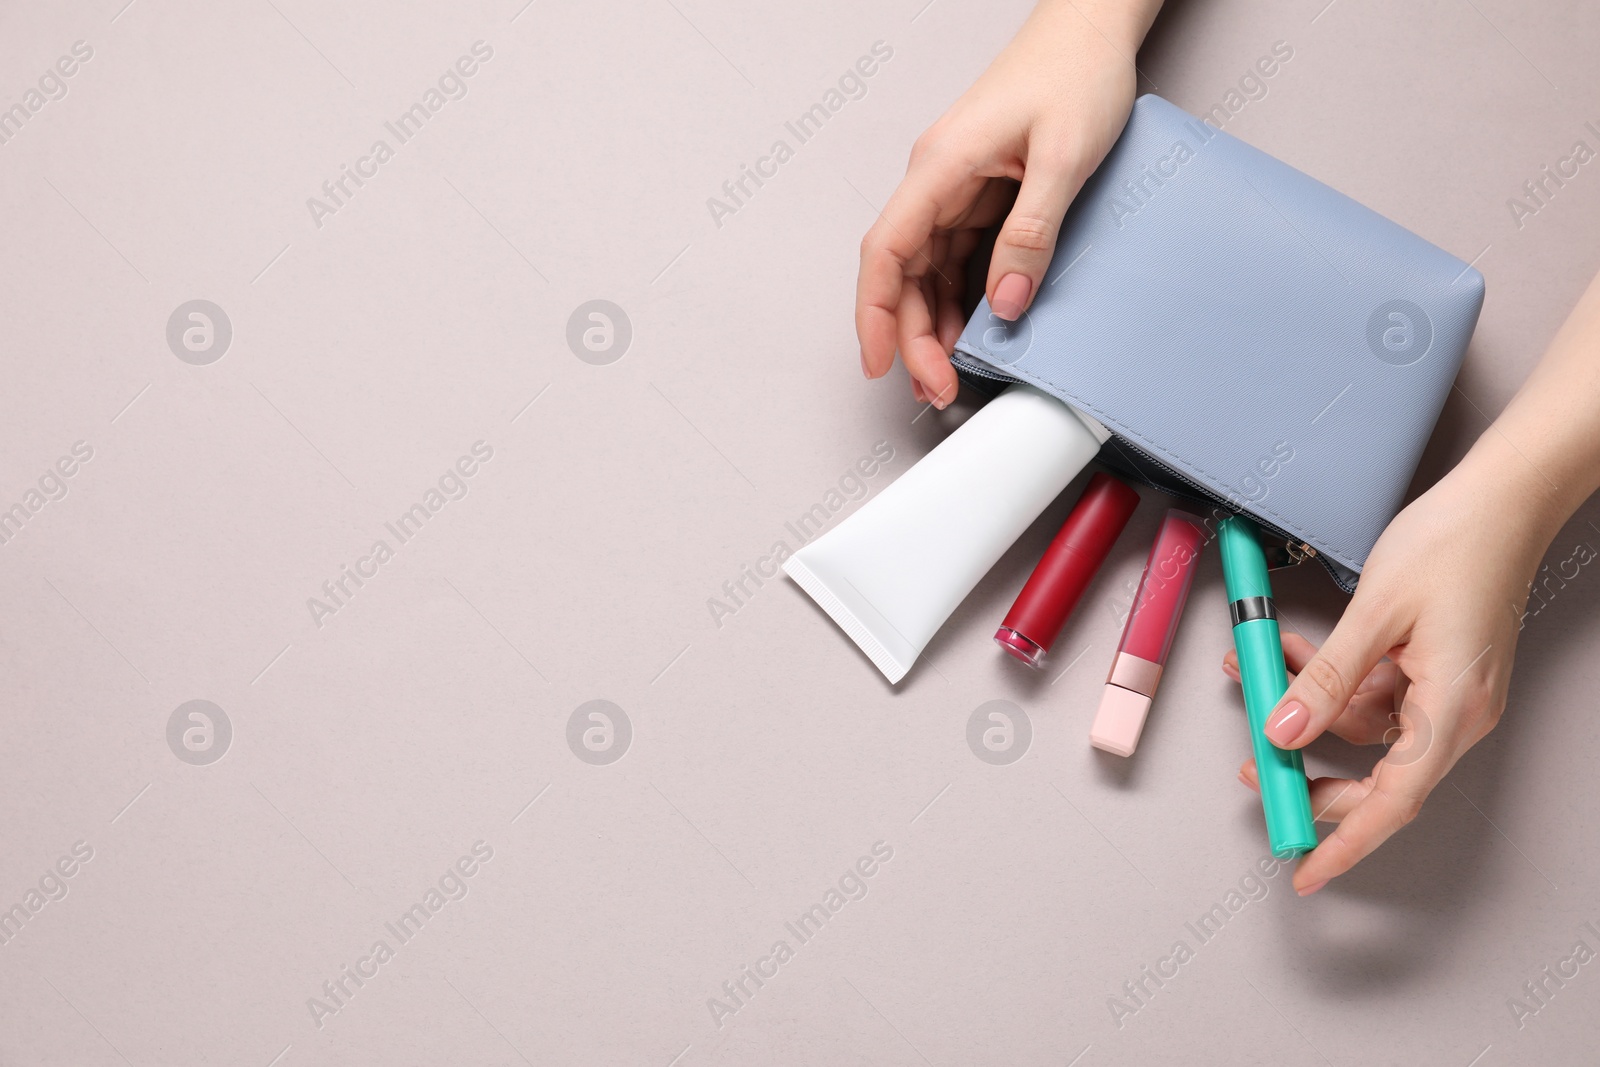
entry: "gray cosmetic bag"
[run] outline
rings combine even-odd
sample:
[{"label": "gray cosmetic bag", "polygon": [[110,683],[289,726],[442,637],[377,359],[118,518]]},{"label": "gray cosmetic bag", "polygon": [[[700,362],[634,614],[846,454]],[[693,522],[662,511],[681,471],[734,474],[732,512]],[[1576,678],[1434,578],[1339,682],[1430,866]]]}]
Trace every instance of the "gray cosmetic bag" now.
[{"label": "gray cosmetic bag", "polygon": [[1293,559],[1316,557],[1345,591],[1352,591],[1371,547],[1398,510],[1459,368],[1482,306],[1485,280],[1473,267],[1297,170],[1200,121],[1157,96],[1139,98],[1121,138],[1075,200],[1064,222],[1050,269],[1029,312],[1008,324],[981,302],[956,345],[955,363],[964,376],[994,382],[1024,380],[1092,415],[1114,432],[1099,459],[1121,473],[1167,491],[1241,511],[1256,519]]}]

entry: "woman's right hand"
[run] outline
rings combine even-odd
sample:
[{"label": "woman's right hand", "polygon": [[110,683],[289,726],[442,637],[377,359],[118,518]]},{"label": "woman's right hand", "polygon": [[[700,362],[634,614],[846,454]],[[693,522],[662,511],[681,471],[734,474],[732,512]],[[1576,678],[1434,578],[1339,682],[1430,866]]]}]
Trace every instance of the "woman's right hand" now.
[{"label": "woman's right hand", "polygon": [[905,177],[862,242],[855,317],[864,374],[871,380],[889,372],[897,348],[911,376],[914,397],[942,409],[956,397],[957,378],[948,358],[964,325],[965,266],[986,227],[1004,219],[989,267],[986,294],[995,315],[1013,321],[1025,311],[1043,284],[1066,208],[1118,138],[1129,116],[1136,91],[1135,54],[1159,8],[1160,0],[1041,0],[1017,36],[969,91],[915,142]]}]

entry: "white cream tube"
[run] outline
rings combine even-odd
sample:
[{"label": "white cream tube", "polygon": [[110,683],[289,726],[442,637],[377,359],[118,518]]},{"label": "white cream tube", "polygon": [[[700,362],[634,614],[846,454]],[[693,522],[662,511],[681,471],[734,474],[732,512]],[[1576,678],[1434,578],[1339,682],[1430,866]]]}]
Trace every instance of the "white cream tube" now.
[{"label": "white cream tube", "polygon": [[1096,420],[1027,384],[1012,384],[879,495],[832,530],[786,559],[784,569],[845,631],[893,684],[902,679],[927,643],[988,570],[1096,454],[1111,433]]}]

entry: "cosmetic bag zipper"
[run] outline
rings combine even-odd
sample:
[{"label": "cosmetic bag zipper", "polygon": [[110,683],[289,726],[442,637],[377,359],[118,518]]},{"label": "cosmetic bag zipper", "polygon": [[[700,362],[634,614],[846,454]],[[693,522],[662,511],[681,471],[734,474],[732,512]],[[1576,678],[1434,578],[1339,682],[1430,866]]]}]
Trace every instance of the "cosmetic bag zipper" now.
[{"label": "cosmetic bag zipper", "polygon": [[[1185,474],[1153,456],[1121,435],[1113,433],[1109,443],[1113,450],[1124,454],[1125,462],[1102,462],[1138,483],[1170,495],[1212,505],[1233,513],[1245,514],[1275,541],[1282,543],[1278,559],[1269,548],[1269,559],[1274,570],[1315,559],[1340,589],[1347,593],[1354,593],[1356,575],[1335,564],[1309,544],[1256,514],[1229,502]],[[984,384],[1007,385],[1020,380],[993,370],[958,352],[953,359],[960,373],[984,380]],[[1181,488],[1155,480],[1140,467],[1140,463],[1154,468]],[[980,388],[987,396],[994,394]]]},{"label": "cosmetic bag zipper", "polygon": [[1109,443],[1119,452],[1136,454],[1139,461],[1159,470],[1161,474],[1182,485],[1182,491],[1151,478],[1131,462],[1113,462],[1106,463],[1141,484],[1168,494],[1195,499],[1233,513],[1244,514],[1257,524],[1263,532],[1283,547],[1268,546],[1269,568],[1276,571],[1314,558],[1342,590],[1353,593],[1353,583],[1313,546],[1252,512],[1225,501],[1216,494],[1117,434],[1113,434]]}]

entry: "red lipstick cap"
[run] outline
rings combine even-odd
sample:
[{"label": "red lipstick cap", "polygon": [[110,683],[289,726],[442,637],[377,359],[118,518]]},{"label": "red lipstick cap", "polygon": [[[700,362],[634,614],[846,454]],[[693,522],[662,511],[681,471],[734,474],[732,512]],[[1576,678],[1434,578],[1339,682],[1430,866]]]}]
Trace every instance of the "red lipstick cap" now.
[{"label": "red lipstick cap", "polygon": [[1139,503],[1138,492],[1105,472],[1093,474],[1083,493],[1023,587],[995,637],[1003,649],[1032,666],[1038,667]]}]

